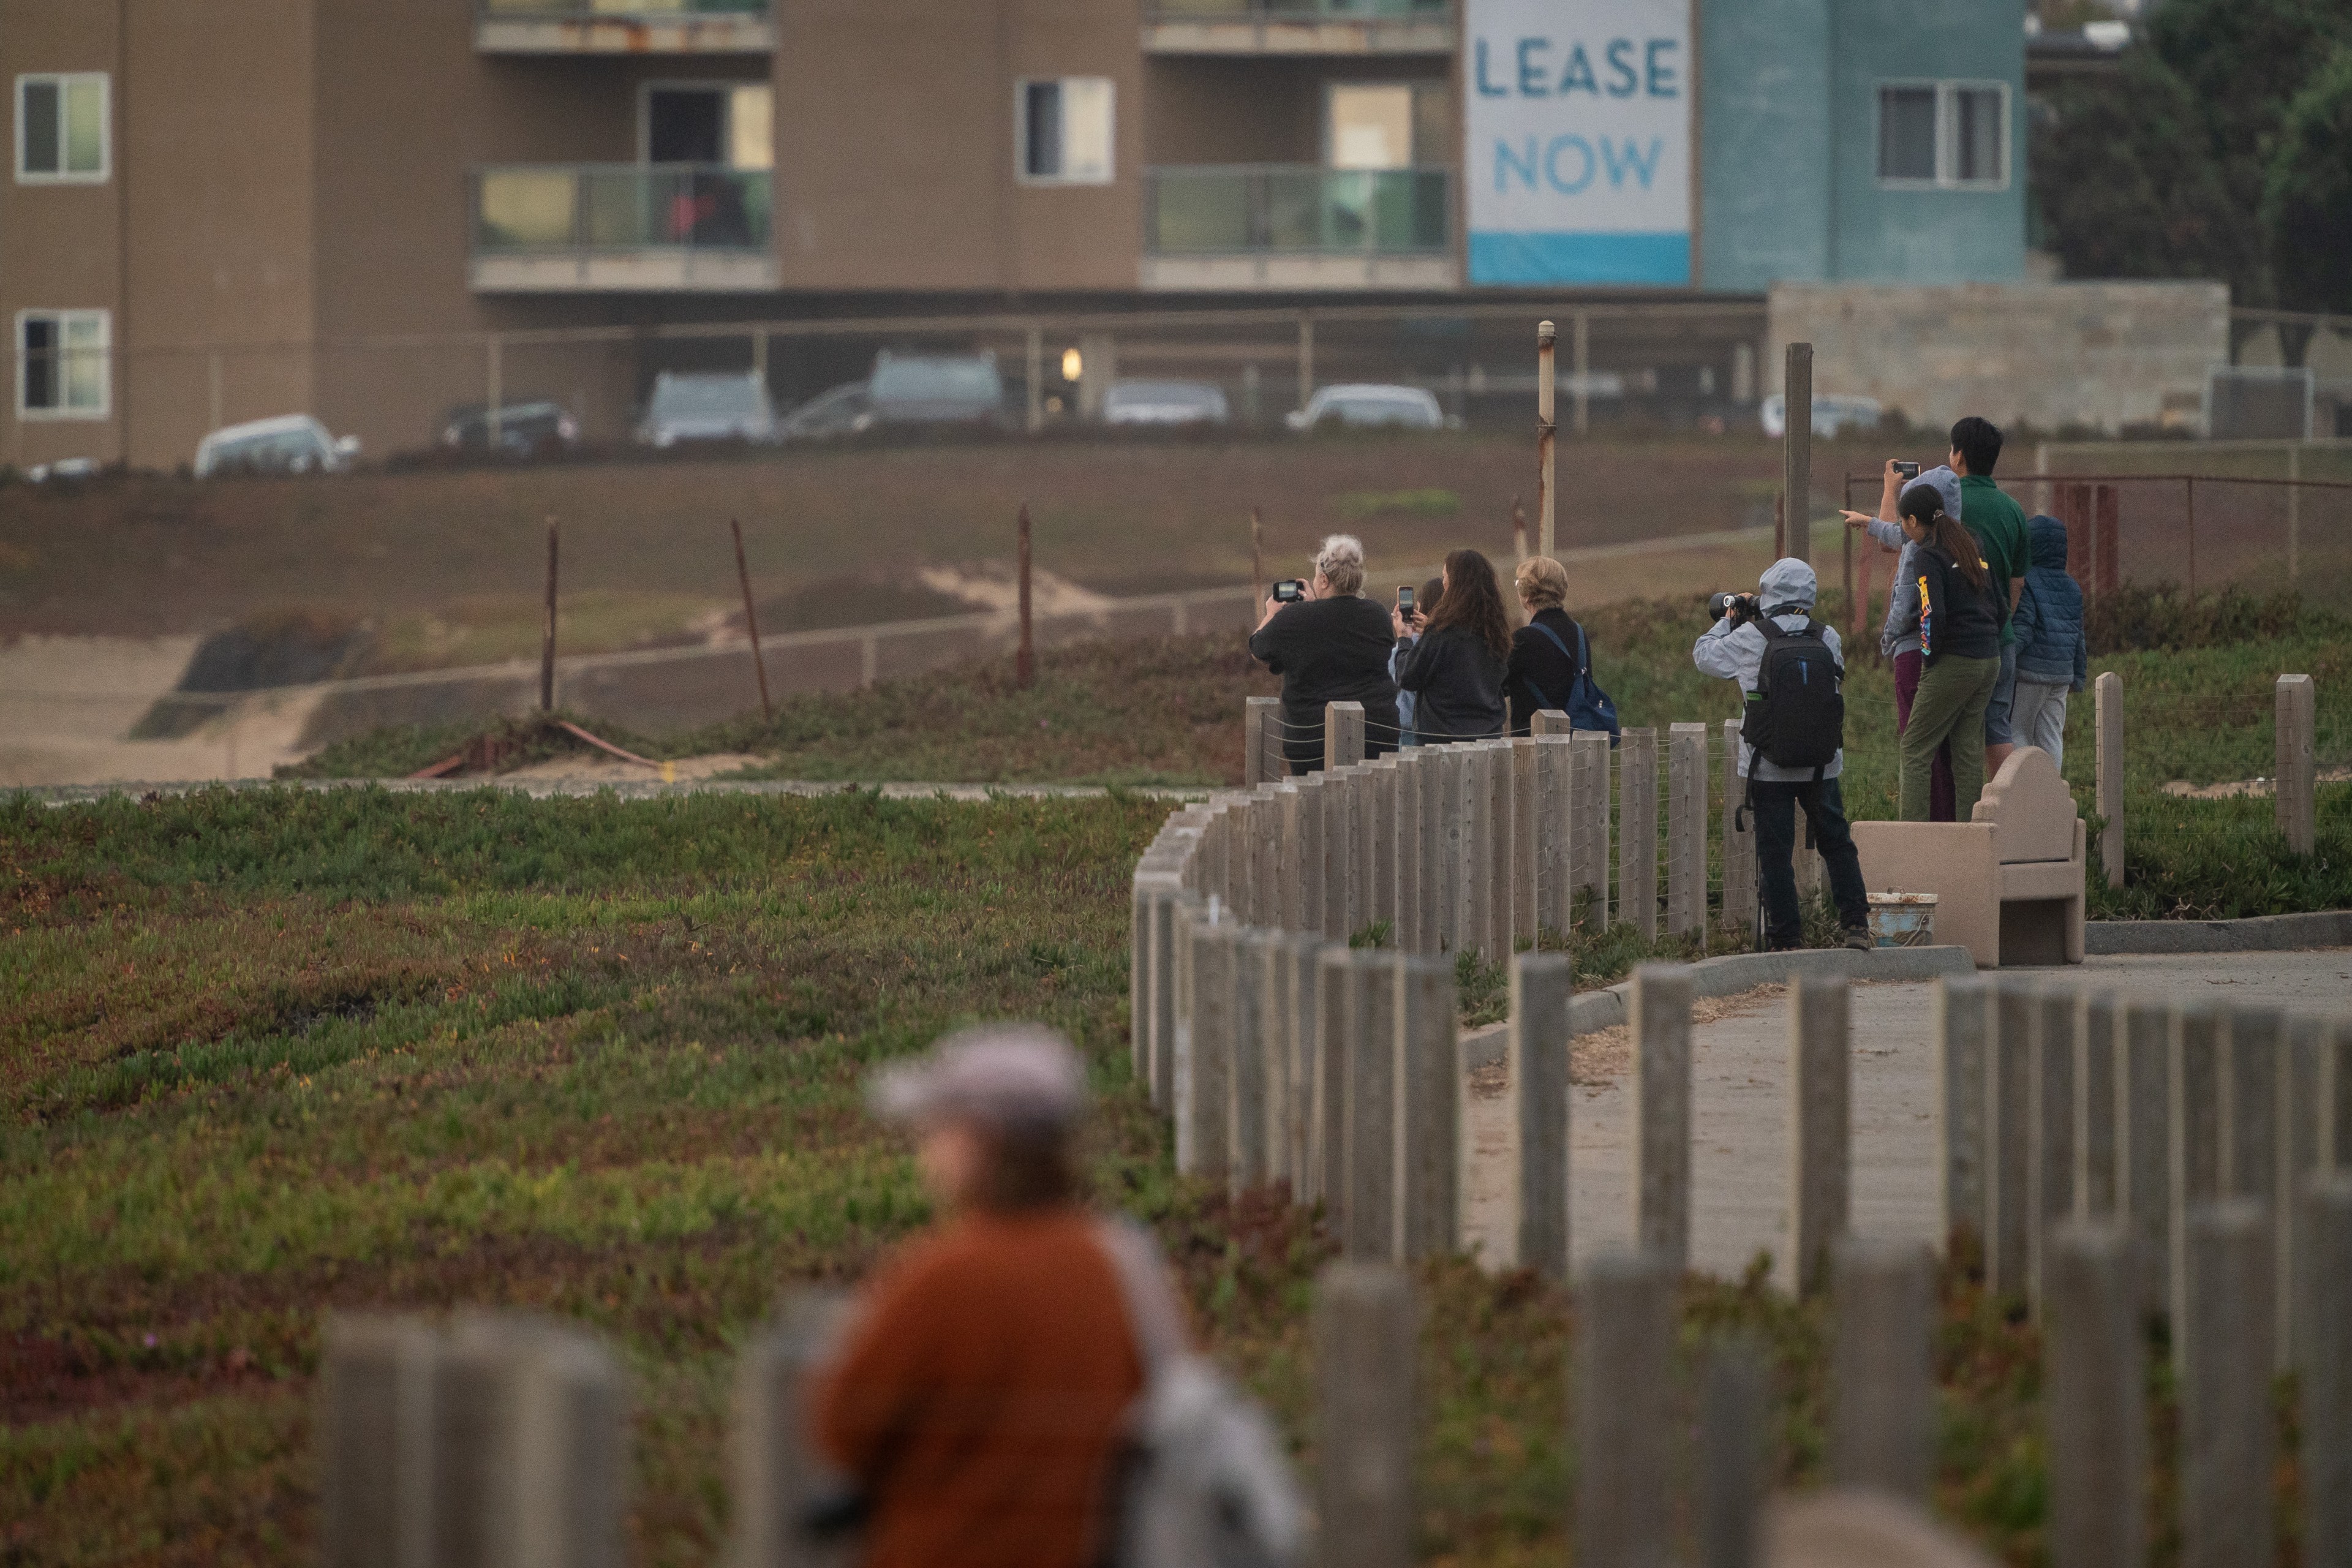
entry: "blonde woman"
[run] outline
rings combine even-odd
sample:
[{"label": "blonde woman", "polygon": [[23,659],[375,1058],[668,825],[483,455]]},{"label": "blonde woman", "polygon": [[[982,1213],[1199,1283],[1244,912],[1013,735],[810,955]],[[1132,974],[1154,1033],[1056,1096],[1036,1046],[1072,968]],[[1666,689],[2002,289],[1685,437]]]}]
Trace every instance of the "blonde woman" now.
[{"label": "blonde woman", "polygon": [[1511,734],[1528,736],[1533,714],[1542,709],[1567,710],[1578,679],[1585,671],[1589,652],[1581,627],[1563,609],[1569,582],[1563,566],[1553,558],[1538,556],[1519,563],[1514,585],[1527,623],[1514,632],[1507,661],[1505,692],[1511,714]]},{"label": "blonde woman", "polygon": [[1364,707],[1367,756],[1394,752],[1399,733],[1396,685],[1390,676],[1389,658],[1394,640],[1389,613],[1364,597],[1364,546],[1353,536],[1334,533],[1322,542],[1305,598],[1283,603],[1269,593],[1259,625],[1249,640],[1249,652],[1284,679],[1281,696],[1285,754],[1294,775],[1316,771],[1323,762],[1325,704],[1335,701],[1358,701]]}]

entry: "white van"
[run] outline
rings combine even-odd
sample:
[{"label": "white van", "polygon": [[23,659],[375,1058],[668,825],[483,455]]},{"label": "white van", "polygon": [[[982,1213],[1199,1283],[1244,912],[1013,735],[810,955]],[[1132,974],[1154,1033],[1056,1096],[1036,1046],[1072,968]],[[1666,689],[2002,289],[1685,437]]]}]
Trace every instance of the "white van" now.
[{"label": "white van", "polygon": [[204,437],[197,447],[193,472],[199,479],[224,474],[297,474],[347,471],[361,450],[357,437],[334,437],[318,419],[307,415],[290,415],[247,422],[216,430]]}]

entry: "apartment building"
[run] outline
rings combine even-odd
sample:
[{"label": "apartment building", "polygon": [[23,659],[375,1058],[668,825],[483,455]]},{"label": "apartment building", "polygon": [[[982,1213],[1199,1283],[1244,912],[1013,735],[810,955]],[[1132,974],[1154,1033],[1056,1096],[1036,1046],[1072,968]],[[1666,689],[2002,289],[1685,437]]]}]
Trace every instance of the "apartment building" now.
[{"label": "apartment building", "polygon": [[1552,304],[1593,290],[1759,290],[1775,278],[1936,282],[2014,279],[2022,273],[2021,35],[2014,0],[0,0],[0,76],[12,92],[10,176],[0,187],[0,298],[13,389],[0,460],[21,465],[79,456],[170,467],[222,422],[307,410],[379,453],[422,445],[445,410],[497,384],[572,397],[603,434],[618,433],[663,347],[648,342],[564,343],[560,332],[871,313],[1518,298]]}]

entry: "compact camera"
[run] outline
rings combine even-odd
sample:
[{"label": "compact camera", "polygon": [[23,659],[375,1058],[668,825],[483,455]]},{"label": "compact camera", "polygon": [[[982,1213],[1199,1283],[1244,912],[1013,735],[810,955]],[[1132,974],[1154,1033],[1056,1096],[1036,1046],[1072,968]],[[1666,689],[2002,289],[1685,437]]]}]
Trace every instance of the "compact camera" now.
[{"label": "compact camera", "polygon": [[1272,586],[1272,596],[1276,602],[1285,604],[1301,601],[1307,597],[1307,584],[1303,579],[1276,580]]}]

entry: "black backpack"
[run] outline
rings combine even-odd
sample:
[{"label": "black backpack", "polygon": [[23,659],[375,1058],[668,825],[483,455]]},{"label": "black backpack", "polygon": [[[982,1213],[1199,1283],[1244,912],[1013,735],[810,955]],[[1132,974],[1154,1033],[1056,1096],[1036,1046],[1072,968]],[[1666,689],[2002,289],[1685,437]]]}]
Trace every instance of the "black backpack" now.
[{"label": "black backpack", "polygon": [[1756,691],[1748,695],[1741,736],[1762,758],[1784,769],[1813,769],[1817,780],[1842,747],[1844,712],[1840,667],[1824,640],[1821,624],[1809,618],[1801,632],[1786,632],[1770,616],[1760,616],[1754,622],[1767,640]]}]

